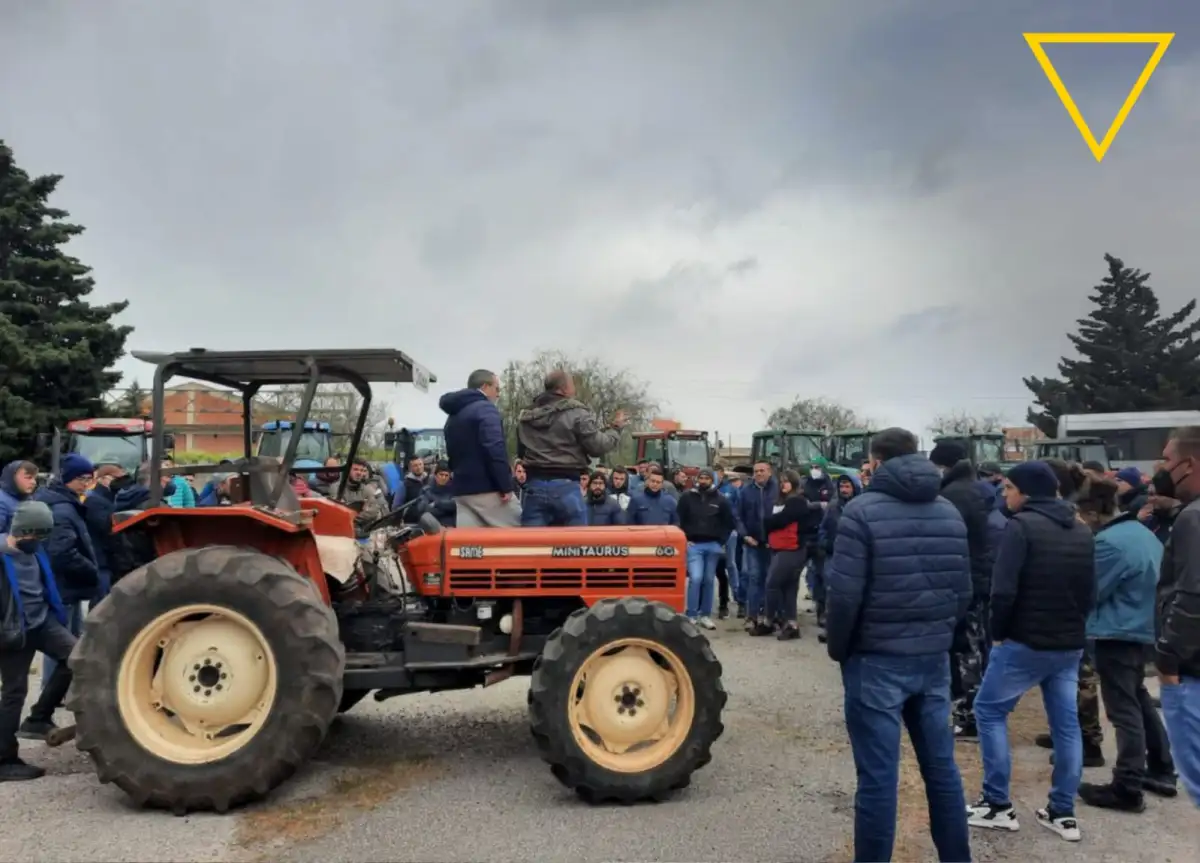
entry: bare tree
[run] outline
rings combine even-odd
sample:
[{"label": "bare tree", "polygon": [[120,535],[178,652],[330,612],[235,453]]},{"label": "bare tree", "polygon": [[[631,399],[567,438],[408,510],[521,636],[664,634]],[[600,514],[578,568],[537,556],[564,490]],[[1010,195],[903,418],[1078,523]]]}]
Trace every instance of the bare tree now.
[{"label": "bare tree", "polygon": [[790,405],[778,407],[769,414],[766,421],[769,429],[801,429],[814,430],[829,433],[844,429],[871,427],[872,423],[870,419],[860,416],[852,409],[833,401],[821,398],[802,398],[797,396]]},{"label": "bare tree", "polygon": [[[319,384],[308,419],[328,422],[334,435],[342,436],[351,434],[355,428],[362,406],[362,398],[352,385],[345,383]],[[294,414],[300,407],[304,390],[304,386],[284,386],[261,391],[256,398],[257,405],[275,412]],[[369,409],[361,448],[380,448],[390,405],[386,401],[373,398]]]},{"label": "bare tree", "polygon": [[[561,368],[571,371],[577,390],[576,398],[593,410],[602,421],[612,417],[619,410],[623,410],[630,416],[630,429],[647,428],[659,406],[650,394],[647,385],[626,370],[613,368],[597,358],[576,358],[561,350],[539,352],[528,361],[510,361],[501,374],[501,393],[498,405],[504,421],[507,444],[511,455],[516,452],[516,432],[519,413],[531,405],[534,399],[544,391],[544,379],[550,371]],[[632,460],[632,443],[626,435],[619,450],[613,457],[622,461]]]},{"label": "bare tree", "polygon": [[986,414],[979,416],[973,416],[962,410],[957,410],[949,413],[937,415],[931,422],[928,429],[933,435],[959,435],[1001,432],[1005,421],[1002,415],[996,414]]}]

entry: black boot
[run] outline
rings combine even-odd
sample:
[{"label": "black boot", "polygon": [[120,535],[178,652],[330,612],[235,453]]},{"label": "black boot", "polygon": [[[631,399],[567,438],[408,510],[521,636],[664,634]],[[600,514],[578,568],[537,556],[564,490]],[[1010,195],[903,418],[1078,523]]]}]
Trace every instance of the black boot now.
[{"label": "black boot", "polygon": [[[1101,749],[1093,744],[1083,743],[1082,766],[1085,768],[1096,768],[1105,766],[1106,762]],[[1049,764],[1054,764],[1054,756],[1052,752],[1049,759]]]},{"label": "black boot", "polygon": [[1113,784],[1103,784],[1081,783],[1078,788],[1078,795],[1083,802],[1093,807],[1133,813],[1139,813],[1145,810],[1144,798],[1140,791],[1136,792],[1131,792],[1124,788]]},{"label": "black boot", "polygon": [[14,757],[0,761],[0,782],[17,781],[28,781],[38,779],[45,775],[45,769],[27,764],[18,757]]}]

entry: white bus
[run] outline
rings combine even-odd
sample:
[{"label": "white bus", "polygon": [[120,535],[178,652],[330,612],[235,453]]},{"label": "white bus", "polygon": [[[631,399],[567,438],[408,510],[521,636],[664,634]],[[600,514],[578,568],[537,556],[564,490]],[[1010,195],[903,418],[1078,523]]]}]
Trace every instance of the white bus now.
[{"label": "white bus", "polygon": [[1148,411],[1063,415],[1058,420],[1058,438],[1081,437],[1098,437],[1104,440],[1113,470],[1133,465],[1146,473],[1152,473],[1155,465],[1160,459],[1164,447],[1171,431],[1182,426],[1200,425],[1200,411]]}]

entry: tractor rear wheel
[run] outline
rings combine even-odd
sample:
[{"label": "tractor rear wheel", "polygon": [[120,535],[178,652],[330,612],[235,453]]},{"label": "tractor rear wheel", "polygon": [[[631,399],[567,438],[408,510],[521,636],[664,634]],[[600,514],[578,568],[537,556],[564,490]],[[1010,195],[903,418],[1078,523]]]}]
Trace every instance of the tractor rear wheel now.
[{"label": "tractor rear wheel", "polygon": [[721,682],[721,666],[705,637],[694,624],[665,604],[634,597],[606,600],[574,613],[548,641],[533,670],[529,700],[530,725],[541,753],[554,775],[588,802],[634,803],[643,800],[660,800],[689,783],[692,773],[711,761],[711,746],[723,731],[721,712],[728,698]]},{"label": "tractor rear wheel", "polygon": [[78,748],[90,755],[102,783],[114,782],[140,805],[169,809],[178,814],[200,810],[221,811],[260,798],[288,778],[318,749],[340,704],[345,656],[335,616],[310,582],[282,560],[251,549],[217,546],[173,552],[122,578],[86,620],[83,634],[69,662],[74,677],[67,707],[75,714]]}]

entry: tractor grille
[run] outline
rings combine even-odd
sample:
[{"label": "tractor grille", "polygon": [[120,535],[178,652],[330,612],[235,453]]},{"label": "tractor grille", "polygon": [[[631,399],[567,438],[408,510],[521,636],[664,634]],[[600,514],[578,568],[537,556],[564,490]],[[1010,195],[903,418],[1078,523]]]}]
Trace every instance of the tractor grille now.
[{"label": "tractor grille", "polygon": [[613,567],[535,568],[479,568],[452,569],[449,578],[449,592],[459,594],[465,594],[499,590],[528,592],[593,590],[611,592],[635,593],[642,591],[670,589],[676,585],[676,569],[672,567],[644,567],[636,569]]}]

